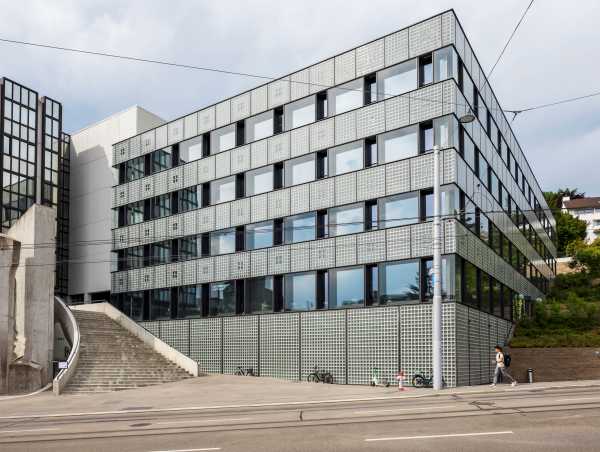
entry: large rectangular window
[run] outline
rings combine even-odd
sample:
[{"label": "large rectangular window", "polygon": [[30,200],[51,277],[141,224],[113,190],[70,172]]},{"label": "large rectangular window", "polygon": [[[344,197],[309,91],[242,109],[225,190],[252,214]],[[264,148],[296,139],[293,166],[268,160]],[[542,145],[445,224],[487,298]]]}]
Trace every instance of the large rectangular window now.
[{"label": "large rectangular window", "polygon": [[252,313],[273,312],[274,285],[272,276],[268,276],[264,277],[246,279],[246,307],[245,311],[248,313]]},{"label": "large rectangular window", "polygon": [[379,219],[380,227],[387,228],[394,227],[419,222],[419,201],[417,193],[407,193],[383,198],[378,201],[379,205]]},{"label": "large rectangular window", "polygon": [[226,282],[211,283],[209,287],[209,316],[228,315],[235,314],[236,301],[235,286],[235,281],[224,281]]},{"label": "large rectangular window", "polygon": [[365,277],[365,273],[364,269],[361,265],[360,267],[342,268],[331,270],[329,271],[330,277],[329,287],[330,291],[329,300],[329,308],[344,308],[364,305]]},{"label": "large rectangular window", "polygon": [[133,159],[126,162],[126,182],[135,180],[139,179],[144,176],[144,157],[138,157]]},{"label": "large rectangular window", "polygon": [[167,193],[159,196],[154,197],[151,201],[152,209],[152,217],[153,219],[165,217],[171,215],[171,194]]},{"label": "large rectangular window", "polygon": [[301,242],[315,239],[316,235],[316,217],[315,213],[307,213],[284,218],[284,229],[285,243],[287,244]]},{"label": "large rectangular window", "polygon": [[245,229],[246,237],[245,250],[251,250],[269,247],[273,246],[273,233],[274,229],[272,221],[258,223],[247,225]]},{"label": "large rectangular window", "polygon": [[316,272],[303,273],[287,274],[284,276],[285,310],[297,311],[314,310],[316,307],[317,298],[316,297]]},{"label": "large rectangular window", "polygon": [[245,120],[245,124],[246,142],[250,142],[262,139],[273,135],[274,131],[274,114],[272,110],[266,112],[249,118]]},{"label": "large rectangular window", "polygon": [[[441,266],[442,294],[443,299],[454,299],[455,293],[455,256],[442,256]],[[433,276],[432,274],[433,262],[432,258],[425,261],[425,266],[423,278],[424,278],[424,288],[425,290],[424,299],[429,301],[433,299]]]},{"label": "large rectangular window", "polygon": [[379,162],[386,163],[418,155],[418,126],[411,126],[405,128],[386,133],[378,136],[378,150],[379,154],[378,159]]},{"label": "large rectangular window", "polygon": [[199,191],[198,186],[193,186],[180,190],[178,194],[178,208],[177,212],[182,213],[190,210],[197,209],[201,204],[201,186]]},{"label": "large rectangular window", "polygon": [[202,312],[202,291],[200,285],[192,285],[188,286],[179,287],[178,302],[177,317],[181,318],[200,317]]},{"label": "large rectangular window", "polygon": [[143,320],[143,314],[144,296],[143,292],[139,291],[140,292],[133,292],[124,294],[123,305],[123,312],[129,317],[133,320],[139,321]]},{"label": "large rectangular window", "polygon": [[288,130],[302,126],[316,121],[316,109],[315,96],[310,96],[310,97],[293,102],[284,106],[284,112],[285,129]]},{"label": "large rectangular window", "polygon": [[151,291],[151,320],[171,319],[171,289],[155,289]]},{"label": "large rectangular window", "polygon": [[179,158],[181,163],[185,163],[197,160],[202,158],[203,148],[203,136],[197,136],[197,137],[181,142],[179,146]]},{"label": "large rectangular window", "polygon": [[201,240],[196,236],[191,236],[178,239],[178,260],[180,261],[192,259],[196,258],[201,257]]},{"label": "large rectangular window", "polygon": [[273,190],[274,175],[273,174],[273,166],[264,167],[249,171],[245,174],[246,196],[251,196],[271,191]]},{"label": "large rectangular window", "polygon": [[385,99],[411,91],[417,88],[418,81],[417,72],[417,60],[413,59],[378,72],[377,75],[377,88],[379,100]]},{"label": "large rectangular window", "polygon": [[476,267],[469,262],[465,261],[464,260],[463,275],[464,280],[463,303],[478,308],[479,306],[479,290],[478,275],[479,273]]},{"label": "large rectangular window", "polygon": [[140,223],[144,221],[144,203],[141,201],[139,201],[125,206],[126,216],[126,224],[131,225]]},{"label": "large rectangular window", "polygon": [[172,167],[173,166],[172,157],[172,150],[170,146],[166,148],[154,151],[151,155],[151,165],[152,173],[156,173]]},{"label": "large rectangular window", "polygon": [[364,160],[363,141],[357,141],[345,145],[332,148],[328,150],[329,174],[331,176],[339,175],[364,168]]},{"label": "large rectangular window", "polygon": [[328,213],[330,221],[329,230],[331,236],[337,236],[361,232],[364,230],[364,208],[363,203],[330,209]]},{"label": "large rectangular window", "polygon": [[453,77],[458,80],[458,58],[453,47],[447,47],[445,48],[436,50],[433,54],[434,64],[434,81],[436,82],[446,80]]},{"label": "large rectangular window", "polygon": [[380,264],[379,277],[380,275],[380,303],[382,304],[418,301],[420,298],[420,265],[418,260],[405,261],[391,262]]},{"label": "large rectangular window", "polygon": [[467,133],[463,129],[463,147],[462,151],[464,160],[470,167],[474,172],[476,169],[476,150],[475,146],[473,142]]},{"label": "large rectangular window", "polygon": [[364,88],[362,79],[358,79],[328,90],[328,103],[331,115],[336,115],[364,106]]},{"label": "large rectangular window", "polygon": [[222,231],[210,232],[210,245],[211,255],[218,255],[231,253],[235,252],[236,248],[236,229],[227,229]]},{"label": "large rectangular window", "polygon": [[236,180],[235,176],[231,176],[215,181],[211,181],[210,186],[211,204],[216,204],[225,202],[233,200],[236,198]]},{"label": "large rectangular window", "polygon": [[210,140],[211,150],[211,154],[215,154],[226,150],[234,148],[236,144],[236,124],[232,124],[225,127],[216,130],[211,133]]},{"label": "large rectangular window", "polygon": [[161,242],[150,244],[151,249],[152,261],[154,265],[166,264],[171,262],[171,240],[167,240]]},{"label": "large rectangular window", "polygon": [[285,161],[285,186],[292,186],[312,181],[316,179],[316,163],[315,154],[313,153],[290,160]]}]

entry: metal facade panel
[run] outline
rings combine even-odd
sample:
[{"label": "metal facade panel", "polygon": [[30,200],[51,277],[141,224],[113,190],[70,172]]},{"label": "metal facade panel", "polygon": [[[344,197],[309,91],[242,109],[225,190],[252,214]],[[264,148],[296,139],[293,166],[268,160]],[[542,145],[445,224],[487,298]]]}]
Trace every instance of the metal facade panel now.
[{"label": "metal facade panel", "polygon": [[310,152],[309,133],[309,126],[293,129],[290,133],[290,155],[292,158],[306,154]]},{"label": "metal facade panel", "polygon": [[166,171],[167,175],[167,188],[168,192],[178,190],[183,188],[183,167],[179,166]]},{"label": "metal facade panel", "polygon": [[386,128],[385,125],[385,104],[380,102],[379,102],[357,110],[356,127],[357,138],[363,138],[375,135],[384,132]]},{"label": "metal facade panel", "polygon": [[417,257],[428,256],[432,254],[433,245],[432,244],[432,222],[411,225],[411,235],[412,257]]},{"label": "metal facade panel", "polygon": [[472,309],[468,309],[469,354],[470,386],[484,383],[481,373],[481,363],[479,349],[479,311]]},{"label": "metal facade panel", "polygon": [[310,93],[316,93],[334,85],[335,82],[334,77],[335,68],[333,58],[309,67],[310,75]]},{"label": "metal facade panel", "polygon": [[310,151],[312,152],[328,148],[335,145],[334,118],[320,121],[310,125]]},{"label": "metal facade panel", "polygon": [[268,193],[268,218],[272,219],[284,217],[290,215],[290,189],[282,189]]},{"label": "metal facade panel", "polygon": [[288,273],[290,265],[290,258],[289,247],[285,246],[278,246],[280,247],[268,248],[268,274],[275,274]]},{"label": "metal facade panel", "polygon": [[136,246],[140,244],[140,227],[142,227],[143,223],[134,225],[128,227],[128,239],[127,246],[130,247]]},{"label": "metal facade panel", "polygon": [[215,107],[214,106],[207,108],[198,112],[198,134],[202,134],[211,130],[215,129]]},{"label": "metal facade panel", "polygon": [[268,84],[268,90],[269,108],[273,108],[288,102],[290,101],[290,84],[289,77],[285,77],[284,79],[274,81]]},{"label": "metal facade panel", "polygon": [[447,149],[442,152],[442,163],[443,167],[442,176],[442,184],[446,184],[453,183],[457,181],[457,164],[458,156],[457,152],[453,149]]},{"label": "metal facade panel", "polygon": [[348,204],[356,202],[357,198],[356,194],[357,192],[356,173],[352,173],[346,174],[335,177],[335,205],[341,205]]},{"label": "metal facade panel", "polygon": [[168,171],[163,171],[153,175],[154,193],[155,195],[159,195],[164,194],[168,192]]},{"label": "metal facade panel", "polygon": [[118,186],[114,188],[115,197],[115,201],[114,204],[116,207],[128,204],[129,200],[128,193],[128,184],[124,184]]},{"label": "metal facade panel", "polygon": [[129,160],[129,139],[121,142],[114,145],[113,148],[113,164],[118,164],[125,161]]},{"label": "metal facade panel", "polygon": [[215,206],[205,207],[194,212],[197,212],[197,232],[200,233],[207,232],[215,230]]},{"label": "metal facade panel", "polygon": [[352,80],[356,78],[356,64],[355,51],[354,49],[341,55],[335,56],[335,83],[336,85]]},{"label": "metal facade panel", "polygon": [[231,226],[237,226],[246,224],[250,223],[250,198],[244,198],[231,202]]},{"label": "metal facade panel", "polygon": [[411,256],[411,240],[410,227],[397,227],[399,228],[388,229],[386,232],[387,260],[394,260],[409,259]]},{"label": "metal facade panel", "polygon": [[128,247],[128,228],[125,227],[113,230],[113,249],[122,249]]},{"label": "metal facade panel", "polygon": [[302,272],[307,271],[311,269],[310,262],[310,247],[309,243],[305,242],[303,243],[298,243],[289,245],[290,251],[290,272]]},{"label": "metal facade panel", "polygon": [[356,140],[356,111],[351,111],[349,112],[335,116],[335,143],[336,145],[345,143]]},{"label": "metal facade panel", "polygon": [[179,320],[168,320],[159,322],[160,339],[183,354],[189,356],[190,352],[190,345],[189,341],[190,335],[190,325],[188,320],[183,319]]},{"label": "metal facade panel", "polygon": [[238,366],[244,368],[253,368],[257,373],[259,369],[258,356],[258,328],[259,316],[249,316],[245,317],[227,317],[223,318],[223,373],[232,374],[236,371]]},{"label": "metal facade panel", "polygon": [[198,184],[198,161],[193,161],[188,163],[183,166],[183,187],[190,187]]},{"label": "metal facade panel", "polygon": [[213,257],[214,267],[214,281],[225,281],[231,279],[230,254],[226,255],[221,255]]},{"label": "metal facade panel", "polygon": [[250,100],[251,96],[249,92],[247,92],[235,97],[231,100],[231,122],[235,122],[248,117],[251,111],[250,104]]},{"label": "metal facade panel", "polygon": [[260,195],[251,197],[251,223],[257,222],[264,221],[268,219],[268,192]]},{"label": "metal facade panel", "polygon": [[159,323],[161,322],[155,321],[149,321],[147,322],[139,322],[139,325],[143,327],[145,329],[150,333],[156,337],[159,338]]},{"label": "metal facade panel", "polygon": [[389,131],[406,126],[410,124],[410,111],[409,104],[410,100],[408,96],[400,96],[385,100],[385,114],[386,130]]},{"label": "metal facade panel", "polygon": [[291,100],[293,101],[309,95],[310,91],[310,70],[306,69],[295,73],[291,75]]},{"label": "metal facade panel", "polygon": [[198,362],[199,367],[202,371],[212,373],[220,373],[222,370],[222,326],[223,318],[204,318],[202,319],[190,319],[190,357]]},{"label": "metal facade panel", "polygon": [[310,184],[304,184],[302,185],[296,186],[289,188],[290,194],[290,214],[294,215],[295,214],[306,212],[310,210]]},{"label": "metal facade panel", "polygon": [[197,283],[206,283],[214,280],[214,257],[207,257],[209,258],[204,258],[197,261]]},{"label": "metal facade panel", "polygon": [[137,157],[141,155],[141,137],[140,135],[132,137],[129,141],[129,158],[133,158]]},{"label": "metal facade panel", "polygon": [[165,125],[158,127],[155,131],[155,145],[156,149],[160,149],[166,147],[167,145],[167,141],[168,127],[165,123]]},{"label": "metal facade panel", "polygon": [[385,64],[384,59],[384,39],[379,39],[379,40],[371,42],[356,49],[356,73],[357,77],[365,75],[383,68]]},{"label": "metal facade panel", "polygon": [[168,237],[171,238],[180,237],[184,235],[183,215],[171,215],[173,216],[166,217],[167,227],[168,228],[167,233]]},{"label": "metal facade panel", "polygon": [[251,114],[253,115],[264,111],[268,109],[268,94],[267,86],[265,85],[255,89],[251,91]]},{"label": "metal facade panel", "polygon": [[409,58],[408,39],[408,29],[404,29],[385,37],[385,66],[390,66],[408,59]]},{"label": "metal facade panel", "polygon": [[198,164],[198,183],[202,183],[207,182],[215,178],[215,156],[209,156],[198,161],[197,166]]},{"label": "metal facade panel", "polygon": [[155,144],[155,129],[149,131],[142,134],[141,137],[141,153],[144,154],[150,153],[156,149]]},{"label": "metal facade panel", "polygon": [[250,145],[245,146],[233,149],[230,151],[231,157],[231,173],[236,174],[240,172],[246,171],[250,169]]},{"label": "metal facade panel", "polygon": [[310,210],[317,210],[330,207],[334,205],[335,197],[335,184],[334,179],[330,178],[310,183]]},{"label": "metal facade panel", "polygon": [[215,179],[217,179],[231,175],[231,156],[230,152],[223,152],[215,155]]},{"label": "metal facade panel", "polygon": [[184,124],[183,119],[179,119],[172,122],[168,123],[168,144],[171,145],[175,143],[183,140],[184,136]]},{"label": "metal facade panel", "polygon": [[155,287],[155,281],[154,277],[155,273],[155,267],[148,267],[140,269],[140,284],[139,288],[142,290],[146,290]]},{"label": "metal facade panel", "polygon": [[193,259],[194,260],[189,260],[182,263],[181,268],[182,266],[182,284],[187,285],[196,284],[197,274],[197,260]]},{"label": "metal facade panel", "polygon": [[194,137],[198,134],[198,113],[193,113],[183,118],[184,122],[184,139],[188,139]]},{"label": "metal facade panel", "polygon": [[385,196],[385,190],[386,170],[385,166],[378,166],[357,172],[357,200],[360,201],[377,198]]},{"label": "metal facade panel", "polygon": [[356,241],[357,243],[356,235],[347,235],[345,236],[340,236],[335,238],[335,262],[337,267],[356,265],[357,261],[357,250]]},{"label": "metal facade panel", "polygon": [[433,154],[426,154],[410,160],[411,168],[411,190],[416,190],[433,187]]},{"label": "metal facade panel", "polygon": [[142,179],[141,180],[141,197],[145,199],[149,198],[154,196],[154,180],[153,176],[149,176]]},{"label": "metal facade panel", "polygon": [[399,357],[398,328],[399,316],[397,307],[373,308],[366,309],[347,309],[347,384],[370,384],[373,369],[378,367],[382,379],[389,381],[394,381],[395,375],[399,368]]},{"label": "metal facade panel", "polygon": [[154,267],[154,278],[151,284],[151,288],[162,288],[166,287],[166,265],[160,265]]},{"label": "metal facade panel", "polygon": [[410,181],[411,183],[410,172],[410,160],[403,160],[387,164],[385,168],[386,175],[385,173],[386,188],[385,193],[389,195],[407,192],[411,190]]},{"label": "metal facade panel", "polygon": [[456,228],[457,221],[453,219],[442,221],[444,243],[443,244],[443,252],[447,254],[455,253],[457,248],[456,237],[457,233]]},{"label": "metal facade panel", "polygon": [[290,133],[282,133],[271,137],[268,140],[268,163],[270,164],[282,161],[290,158]]},{"label": "metal facade panel", "polygon": [[154,222],[150,221],[146,222],[140,224],[140,240],[141,244],[146,244],[151,243],[155,241]]},{"label": "metal facade panel", "polygon": [[251,144],[251,167],[256,168],[267,165],[268,159],[268,140],[262,140],[261,141],[255,142]]},{"label": "metal facade panel", "polygon": [[218,128],[225,125],[231,123],[231,100],[226,100],[219,103],[215,106],[216,110],[216,118],[215,127]]},{"label": "metal facade panel", "polygon": [[250,277],[250,252],[245,252],[241,253],[230,254],[230,279],[244,279]]},{"label": "metal facade panel", "polygon": [[456,314],[456,370],[457,386],[466,386],[470,384],[469,351],[469,308],[457,302],[455,306]]},{"label": "metal facade panel", "polygon": [[300,319],[301,325],[301,361],[302,367],[301,380],[306,381],[308,375],[316,368],[331,373],[334,379],[334,383],[341,384],[346,383],[346,310],[323,311],[303,312]]},{"label": "metal facade panel", "polygon": [[357,235],[357,259],[359,264],[381,262],[386,260],[386,230],[374,231]]},{"label": "metal facade panel", "polygon": [[335,238],[328,239],[325,239],[309,242],[310,246],[310,265],[312,270],[325,269],[335,267],[335,257],[336,253],[335,244]]},{"label": "metal facade panel", "polygon": [[420,89],[411,93],[410,102],[410,123],[412,124],[440,116],[444,114],[443,89],[443,85],[439,84],[436,84],[431,86]]},{"label": "metal facade panel", "polygon": [[128,292],[128,276],[127,272],[117,272],[112,274],[112,281],[111,288],[112,292],[117,293]]},{"label": "metal facade panel", "polygon": [[136,291],[140,290],[140,269],[134,269],[127,271],[127,291]]},{"label": "metal facade panel", "polygon": [[224,204],[219,204],[215,206],[215,229],[218,230],[225,228],[231,227],[231,203],[222,203]]},{"label": "metal facade panel", "polygon": [[409,30],[409,56],[411,57],[418,56],[424,53],[429,52],[441,47],[441,16],[437,16],[430,19],[410,27]]},{"label": "metal facade panel", "polygon": [[268,274],[268,251],[265,249],[261,250],[255,250],[251,252],[251,276],[256,277],[263,276]]},{"label": "metal facade panel", "polygon": [[300,373],[300,313],[283,313],[264,316],[258,316],[260,323],[260,375],[291,380],[298,380]]}]

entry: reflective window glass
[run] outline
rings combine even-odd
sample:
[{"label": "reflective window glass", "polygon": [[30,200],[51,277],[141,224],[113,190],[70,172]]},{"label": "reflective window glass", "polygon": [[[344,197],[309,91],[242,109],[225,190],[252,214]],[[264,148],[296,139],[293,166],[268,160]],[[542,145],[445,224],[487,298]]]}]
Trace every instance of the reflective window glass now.
[{"label": "reflective window glass", "polygon": [[285,105],[284,110],[285,129],[288,130],[314,122],[316,118],[316,110],[315,97],[312,96],[307,98],[296,101],[289,104]]},{"label": "reflective window glass", "polygon": [[364,229],[364,207],[362,203],[343,207],[334,208],[329,210],[329,217],[330,221],[329,230],[331,236],[337,236],[354,233],[362,232]]},{"label": "reflective window glass", "polygon": [[151,291],[151,320],[158,320],[167,319],[171,318],[171,289],[155,289]]},{"label": "reflective window glass", "polygon": [[377,83],[378,99],[385,99],[408,92],[417,88],[417,60],[414,59],[388,68],[377,73]]},{"label": "reflective window glass", "polygon": [[274,131],[274,114],[273,109],[264,113],[246,119],[245,124],[246,142],[250,142],[262,139],[273,135]]},{"label": "reflective window glass", "polygon": [[328,90],[328,103],[330,110],[330,115],[335,115],[364,106],[363,81],[361,78]]},{"label": "reflective window glass", "polygon": [[364,154],[362,141],[359,141],[345,145],[333,148],[328,151],[329,173],[330,176],[338,175],[357,170],[362,169],[364,165],[363,162]]},{"label": "reflective window glass", "polygon": [[301,242],[309,240],[314,240],[316,236],[316,213],[307,213],[284,218],[284,228],[285,244]]},{"label": "reflective window glass", "polygon": [[285,305],[285,309],[295,311],[314,310],[316,307],[316,273],[312,272],[305,273],[287,274],[284,277]]},{"label": "reflective window glass", "polygon": [[434,61],[434,81],[436,82],[448,79],[453,77],[458,79],[458,58],[453,47],[448,47],[434,51],[433,55]]},{"label": "reflective window glass", "polygon": [[415,223],[419,221],[419,208],[418,195],[415,193],[409,193],[383,198],[378,201],[379,207],[379,219],[380,227],[386,228],[395,227],[407,224]]},{"label": "reflective window glass", "polygon": [[211,255],[218,255],[231,253],[235,252],[236,238],[236,229],[225,229],[227,230],[212,232],[210,234],[210,247]]},{"label": "reflective window glass", "polygon": [[177,317],[181,318],[200,317],[202,309],[202,291],[200,285],[192,285],[188,286],[179,287]]},{"label": "reflective window glass", "polygon": [[211,204],[216,204],[228,201],[234,200],[236,196],[236,191],[235,176],[231,176],[210,183]]},{"label": "reflective window glass", "polygon": [[309,154],[285,162],[285,186],[291,186],[315,180],[316,176],[315,154]]},{"label": "reflective window glass", "polygon": [[246,196],[250,196],[272,191],[274,179],[272,166],[269,166],[260,168],[247,172],[245,176],[246,192]]},{"label": "reflective window glass", "polygon": [[226,150],[234,148],[236,144],[236,124],[231,124],[231,125],[218,129],[212,132],[210,138],[211,150],[211,154],[215,154]]},{"label": "reflective window glass", "polygon": [[330,277],[329,288],[330,292],[329,299],[329,308],[343,308],[364,305],[364,267],[357,267],[337,269],[329,271]]},{"label": "reflective window glass", "polygon": [[246,280],[246,313],[273,312],[273,276],[268,276],[266,277],[252,278]]},{"label": "reflective window glass", "polygon": [[414,156],[418,154],[418,126],[411,126],[405,128],[386,133],[378,136],[378,149],[379,155],[378,162],[386,163]]},{"label": "reflective window glass", "polygon": [[199,136],[194,138],[181,142],[179,146],[179,157],[181,162],[184,163],[194,161],[202,158],[202,153],[203,137]]},{"label": "reflective window glass", "polygon": [[419,260],[408,261],[390,262],[384,264],[380,264],[380,303],[382,304],[403,302],[418,301],[420,297],[420,281]]},{"label": "reflective window glass", "polygon": [[245,249],[250,250],[264,248],[273,246],[273,222],[270,221],[247,225],[245,229],[246,236]]},{"label": "reflective window glass", "polygon": [[235,285],[234,281],[224,281],[226,282],[212,283],[209,286],[209,315],[211,316],[235,314],[236,299],[235,292]]}]

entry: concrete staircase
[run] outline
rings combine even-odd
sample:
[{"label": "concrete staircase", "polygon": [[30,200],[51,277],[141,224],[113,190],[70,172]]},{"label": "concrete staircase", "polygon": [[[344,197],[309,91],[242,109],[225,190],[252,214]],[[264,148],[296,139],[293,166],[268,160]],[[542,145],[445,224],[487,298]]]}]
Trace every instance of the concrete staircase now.
[{"label": "concrete staircase", "polygon": [[80,347],[80,354],[76,372],[65,388],[65,393],[78,393],[105,392],[129,389],[177,381],[191,377],[188,373],[153,350],[139,339],[103,313],[72,310],[78,324],[81,336]]}]

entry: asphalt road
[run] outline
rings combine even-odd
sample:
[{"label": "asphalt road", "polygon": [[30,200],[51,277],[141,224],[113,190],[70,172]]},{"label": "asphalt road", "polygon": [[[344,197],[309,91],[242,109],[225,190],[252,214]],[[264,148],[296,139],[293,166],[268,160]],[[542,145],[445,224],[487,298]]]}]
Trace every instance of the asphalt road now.
[{"label": "asphalt road", "polygon": [[514,391],[465,395],[443,395],[421,398],[301,404],[272,404],[221,408],[157,409],[137,409],[121,412],[76,413],[72,415],[6,416],[0,412],[0,451],[111,451],[153,452],[158,451],[393,451],[402,450],[427,451],[431,450],[482,451],[556,451],[600,451],[600,393],[597,388],[572,388],[532,390],[520,385]]}]

